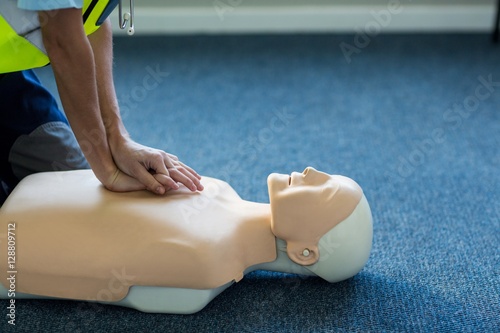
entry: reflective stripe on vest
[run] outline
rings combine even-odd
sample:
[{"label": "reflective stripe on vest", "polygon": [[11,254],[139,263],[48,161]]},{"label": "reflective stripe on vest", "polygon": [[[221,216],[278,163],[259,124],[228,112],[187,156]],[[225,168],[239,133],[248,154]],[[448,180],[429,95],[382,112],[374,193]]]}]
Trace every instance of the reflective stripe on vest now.
[{"label": "reflective stripe on vest", "polygon": [[[7,0],[0,0],[0,73],[5,73],[45,66],[50,62],[43,45],[38,13],[37,11],[28,11],[17,8],[17,1]],[[96,31],[100,25],[114,8],[118,1],[114,0],[85,0],[82,10],[82,15],[84,19],[84,25],[85,33],[88,35]]]}]

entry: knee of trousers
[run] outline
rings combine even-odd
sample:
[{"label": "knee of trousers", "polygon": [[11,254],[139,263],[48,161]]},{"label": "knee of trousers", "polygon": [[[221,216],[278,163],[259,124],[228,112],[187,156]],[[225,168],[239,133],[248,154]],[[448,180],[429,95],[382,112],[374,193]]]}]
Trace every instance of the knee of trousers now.
[{"label": "knee of trousers", "polygon": [[12,146],[9,153],[9,160],[14,174],[17,178],[21,179],[31,174],[39,172],[56,171],[61,171],[90,168],[81,150],[71,129],[66,123],[59,121],[44,123],[30,133],[18,137]]}]

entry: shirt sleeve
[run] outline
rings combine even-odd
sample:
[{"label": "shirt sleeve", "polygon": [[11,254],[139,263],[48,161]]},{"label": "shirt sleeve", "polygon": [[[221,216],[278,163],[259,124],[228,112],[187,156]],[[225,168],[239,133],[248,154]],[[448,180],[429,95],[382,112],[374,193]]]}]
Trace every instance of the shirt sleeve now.
[{"label": "shirt sleeve", "polygon": [[[38,11],[51,10],[61,9],[68,8],[83,8],[83,0],[18,0],[18,7],[21,9]],[[0,0],[1,1],[7,1],[5,0]]]}]

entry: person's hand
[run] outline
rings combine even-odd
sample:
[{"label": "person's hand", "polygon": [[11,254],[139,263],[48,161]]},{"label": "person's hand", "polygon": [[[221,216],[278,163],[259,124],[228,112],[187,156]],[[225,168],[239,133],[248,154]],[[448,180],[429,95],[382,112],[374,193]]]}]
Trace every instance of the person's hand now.
[{"label": "person's hand", "polygon": [[124,192],[142,190],[146,189],[146,186],[141,183],[136,179],[127,175],[127,174],[123,173],[120,169],[116,168],[112,175],[106,179],[102,183],[108,190],[116,192]]},{"label": "person's hand", "polygon": [[165,152],[161,150],[155,149],[141,145],[128,138],[123,139],[110,144],[113,159],[117,166],[125,175],[118,174],[117,179],[120,182],[134,188],[135,184],[128,179],[122,177],[129,176],[137,181],[150,191],[159,194],[163,194],[170,189],[176,190],[180,187],[179,183],[182,184],[192,191],[202,191],[203,187],[200,181],[201,177],[191,168],[183,163],[174,155]]}]

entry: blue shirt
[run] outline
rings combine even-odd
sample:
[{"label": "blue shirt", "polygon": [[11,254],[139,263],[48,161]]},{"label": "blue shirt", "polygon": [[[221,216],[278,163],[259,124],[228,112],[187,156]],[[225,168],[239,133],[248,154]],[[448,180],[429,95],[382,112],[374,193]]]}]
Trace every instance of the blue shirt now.
[{"label": "blue shirt", "polygon": [[[21,9],[39,11],[60,9],[69,8],[83,8],[83,0],[18,0],[18,7]],[[2,0],[0,1],[6,1]]]}]

